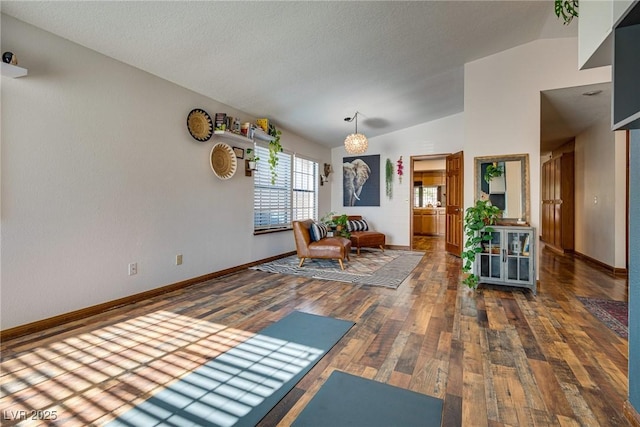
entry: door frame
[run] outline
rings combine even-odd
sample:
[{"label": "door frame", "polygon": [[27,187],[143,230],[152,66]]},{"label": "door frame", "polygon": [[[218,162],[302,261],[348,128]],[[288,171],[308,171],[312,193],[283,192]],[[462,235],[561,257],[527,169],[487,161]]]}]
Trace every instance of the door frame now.
[{"label": "door frame", "polygon": [[413,239],[414,235],[413,218],[414,203],[413,199],[414,195],[413,191],[414,185],[414,175],[415,169],[414,164],[416,161],[427,160],[445,160],[447,156],[451,155],[453,153],[445,153],[441,154],[419,155],[410,155],[410,180],[409,207],[409,234],[410,250],[414,250],[414,246]]}]

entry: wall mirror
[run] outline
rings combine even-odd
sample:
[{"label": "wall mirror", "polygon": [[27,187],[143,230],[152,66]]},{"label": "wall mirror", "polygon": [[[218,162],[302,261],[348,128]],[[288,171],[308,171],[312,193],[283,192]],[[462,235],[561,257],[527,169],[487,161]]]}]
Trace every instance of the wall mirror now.
[{"label": "wall mirror", "polygon": [[521,221],[529,223],[530,207],[529,180],[529,154],[475,157],[475,185],[476,191],[475,196],[476,200],[490,199],[492,204],[499,207],[503,212],[503,222],[514,223]]}]

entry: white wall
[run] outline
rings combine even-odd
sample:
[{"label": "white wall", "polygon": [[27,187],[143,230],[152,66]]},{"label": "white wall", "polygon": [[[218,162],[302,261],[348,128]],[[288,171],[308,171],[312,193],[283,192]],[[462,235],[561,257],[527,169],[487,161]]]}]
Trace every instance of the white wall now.
[{"label": "white wall", "polygon": [[[239,170],[233,178],[221,182],[210,170],[209,155],[214,141],[200,143],[190,137],[186,127],[186,116],[192,108],[200,107],[212,114],[223,111],[248,121],[256,118],[6,16],[2,15],[2,49],[15,52],[30,75],[20,79],[2,78],[2,141],[1,246],[2,330],[293,250],[294,242],[290,232],[253,236],[252,180]],[[331,150],[306,141],[284,130],[282,140],[284,147],[323,162],[329,161]],[[330,187],[320,187],[320,208],[329,207]],[[138,275],[127,276],[127,265],[138,262]],[[184,265],[175,266],[175,256],[183,253]]]},{"label": "white wall", "polygon": [[[380,186],[381,194],[380,207],[359,206],[351,207],[343,207],[342,170],[343,157],[352,157],[341,147],[332,149],[332,163],[335,174],[331,176],[332,196],[331,210],[340,213],[363,215],[375,229],[387,234],[387,244],[398,246],[411,246],[410,228],[412,183],[410,179],[410,156],[446,154],[460,151],[463,145],[464,125],[463,113],[448,117],[370,139],[368,150],[364,155],[380,155],[381,170],[380,175]],[[385,164],[388,157],[394,165],[402,155],[405,174],[400,185],[397,174],[394,175],[393,197],[389,200],[385,194]]]},{"label": "white wall", "polygon": [[465,143],[464,147],[465,163],[465,207],[472,206],[474,194],[473,189],[474,157],[492,155],[528,153],[530,158],[530,187],[531,207],[530,224],[539,229],[540,209],[540,91],[611,81],[610,67],[579,71],[577,67],[577,38],[571,38],[538,40],[473,62],[465,64]]},{"label": "white wall", "polygon": [[582,0],[580,3],[578,24],[579,52],[579,68],[583,69],[597,67],[605,65],[611,65],[612,61],[613,46],[613,27],[616,23],[626,12],[634,4],[634,0]]},{"label": "white wall", "polygon": [[[577,136],[575,140],[575,251],[611,266],[625,268],[624,250],[626,239],[625,229],[626,189],[626,180],[625,176],[626,164],[624,156],[617,155],[618,149],[615,133],[611,131],[610,117],[606,116],[593,126]],[[622,241],[622,253],[616,256],[616,252],[620,245]],[[624,139],[623,148],[627,145]]]}]

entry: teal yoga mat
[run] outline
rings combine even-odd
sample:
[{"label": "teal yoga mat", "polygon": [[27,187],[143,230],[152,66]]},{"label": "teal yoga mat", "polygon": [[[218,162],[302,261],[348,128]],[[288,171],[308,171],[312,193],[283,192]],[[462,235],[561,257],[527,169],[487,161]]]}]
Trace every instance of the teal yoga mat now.
[{"label": "teal yoga mat", "polygon": [[109,423],[108,427],[193,426],[255,426],[335,344],[341,339],[355,323],[296,311],[266,328],[253,337],[208,362],[204,365]]},{"label": "teal yoga mat", "polygon": [[440,427],[442,417],[443,401],[433,397],[338,371],[334,371],[291,426],[294,427],[344,427],[348,426],[387,427],[395,426],[402,427]]}]

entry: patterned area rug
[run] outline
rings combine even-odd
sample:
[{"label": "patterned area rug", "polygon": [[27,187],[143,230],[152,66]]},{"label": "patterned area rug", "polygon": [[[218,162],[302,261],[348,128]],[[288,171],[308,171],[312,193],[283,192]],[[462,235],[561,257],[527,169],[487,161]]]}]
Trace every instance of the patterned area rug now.
[{"label": "patterned area rug", "polygon": [[345,262],[345,271],[341,270],[337,260],[313,259],[307,259],[302,267],[298,267],[299,258],[295,255],[252,267],[252,269],[275,273],[303,276],[319,279],[345,282],[356,284],[397,288],[418,264],[424,254],[423,252],[388,250],[368,250],[362,249],[359,257],[353,252],[350,256],[350,261]]},{"label": "patterned area rug", "polygon": [[621,337],[628,338],[628,306],[627,302],[583,297],[577,297],[594,316]]}]

